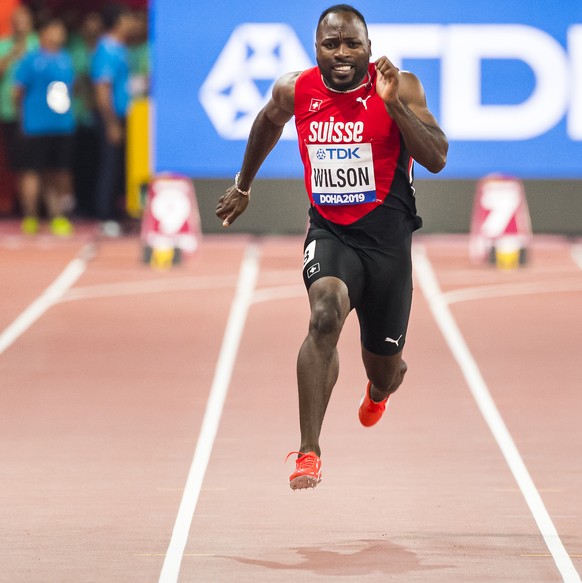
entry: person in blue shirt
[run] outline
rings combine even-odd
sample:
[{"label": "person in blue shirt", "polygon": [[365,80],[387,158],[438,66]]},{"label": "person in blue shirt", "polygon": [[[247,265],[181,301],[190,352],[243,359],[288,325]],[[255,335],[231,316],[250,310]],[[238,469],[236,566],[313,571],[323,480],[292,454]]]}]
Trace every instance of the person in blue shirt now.
[{"label": "person in blue shirt", "polygon": [[20,116],[20,125],[22,133],[22,162],[19,180],[24,218],[21,229],[27,234],[35,234],[39,229],[40,199],[41,191],[44,196],[45,209],[51,222],[51,231],[58,236],[71,235],[72,225],[65,215],[65,207],[70,206],[72,195],[71,172],[72,140],[75,124],[71,105],[74,75],[71,57],[63,47],[66,41],[66,27],[60,18],[50,18],[39,26],[39,47],[25,55],[17,66],[15,73],[14,97]]},{"label": "person in blue shirt", "polygon": [[121,232],[117,221],[122,215],[120,203],[125,192],[125,143],[126,117],[130,99],[129,86],[129,65],[128,50],[126,44],[132,29],[133,19],[131,11],[123,5],[109,5],[102,12],[106,33],[99,41],[93,55],[91,66],[91,78],[94,84],[100,142],[100,165],[96,193],[96,212],[98,219],[102,221],[103,234],[115,236]]}]

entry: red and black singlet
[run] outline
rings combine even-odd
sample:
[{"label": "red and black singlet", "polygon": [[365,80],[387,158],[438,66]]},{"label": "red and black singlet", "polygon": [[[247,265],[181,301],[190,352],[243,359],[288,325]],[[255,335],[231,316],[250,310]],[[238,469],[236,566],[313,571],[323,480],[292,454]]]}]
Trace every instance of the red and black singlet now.
[{"label": "red and black singlet", "polygon": [[369,82],[354,91],[343,93],[334,92],[325,86],[318,67],[304,71],[297,79],[295,87],[295,121],[298,134],[300,153],[305,170],[305,184],[311,203],[310,215],[313,222],[332,230],[348,243],[358,246],[376,246],[389,245],[422,225],[416,211],[413,186],[413,161],[406,149],[397,126],[388,114],[381,98],[376,93],[376,67],[371,63],[369,67]]}]

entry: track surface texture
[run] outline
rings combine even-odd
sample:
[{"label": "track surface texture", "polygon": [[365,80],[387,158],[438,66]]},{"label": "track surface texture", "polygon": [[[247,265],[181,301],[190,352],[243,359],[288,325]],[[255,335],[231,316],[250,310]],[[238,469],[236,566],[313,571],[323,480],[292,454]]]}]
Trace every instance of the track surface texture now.
[{"label": "track surface texture", "polygon": [[356,409],[365,384],[355,315],[350,315],[339,344],[341,374],[327,412],[322,434],[323,481],[313,490],[292,492],[287,481],[294,463],[283,459],[299,442],[295,367],[297,352],[307,330],[308,306],[301,279],[302,239],[206,236],[197,255],[167,272],[141,265],[138,239],[97,240],[82,233],[67,241],[0,234],[0,459],[1,557],[0,581],[58,583],[99,582],[282,582],[302,580],[336,582],[577,582],[582,571],[582,372],[582,252],[578,243],[550,237],[535,237],[528,264],[512,272],[470,263],[466,237],[418,236],[415,242],[415,296],[405,356],[410,372],[379,425],[366,429],[359,425]]}]

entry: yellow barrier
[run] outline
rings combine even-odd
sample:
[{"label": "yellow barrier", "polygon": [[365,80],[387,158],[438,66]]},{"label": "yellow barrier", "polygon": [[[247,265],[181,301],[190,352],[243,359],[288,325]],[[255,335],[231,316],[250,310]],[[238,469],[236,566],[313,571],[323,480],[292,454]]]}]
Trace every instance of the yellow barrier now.
[{"label": "yellow barrier", "polygon": [[502,270],[507,271],[516,269],[520,267],[520,249],[505,250],[501,249],[496,249],[495,262],[497,267]]},{"label": "yellow barrier", "polygon": [[152,175],[151,152],[150,141],[151,129],[150,118],[151,106],[149,97],[135,99],[130,106],[127,121],[127,142],[126,153],[127,173],[126,196],[126,208],[129,215],[134,218],[140,218],[143,212],[146,189]]}]

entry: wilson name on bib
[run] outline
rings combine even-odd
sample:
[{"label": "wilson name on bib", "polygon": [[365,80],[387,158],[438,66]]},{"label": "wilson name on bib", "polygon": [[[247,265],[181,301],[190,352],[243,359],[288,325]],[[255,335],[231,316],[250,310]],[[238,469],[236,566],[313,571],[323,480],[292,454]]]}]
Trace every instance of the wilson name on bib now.
[{"label": "wilson name on bib", "polygon": [[320,205],[348,205],[369,203],[376,201],[376,188],[371,143],[352,143],[350,144],[308,144],[307,148],[311,167],[311,178],[312,194],[314,203]]}]

